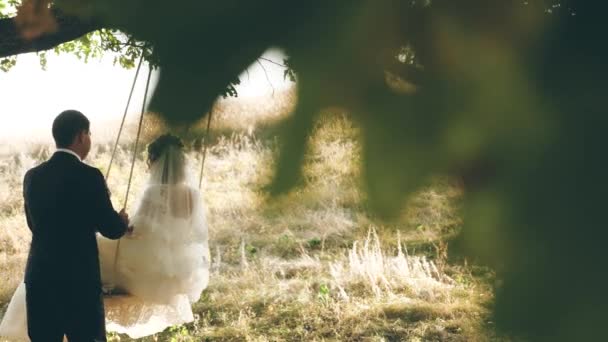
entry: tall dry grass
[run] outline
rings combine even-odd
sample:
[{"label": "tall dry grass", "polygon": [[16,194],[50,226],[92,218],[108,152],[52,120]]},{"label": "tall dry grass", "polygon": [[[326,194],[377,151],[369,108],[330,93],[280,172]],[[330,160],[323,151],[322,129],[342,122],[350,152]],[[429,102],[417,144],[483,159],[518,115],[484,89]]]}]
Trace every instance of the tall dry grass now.
[{"label": "tall dry grass", "polygon": [[[285,116],[292,104],[282,98],[275,107],[251,106],[244,102],[222,104],[214,122],[215,132],[208,149],[202,188],[208,214],[212,263],[210,284],[194,307],[197,320],[182,327],[174,327],[142,341],[483,341],[497,338],[488,322],[488,308],[492,295],[485,277],[473,276],[472,269],[464,264],[450,264],[439,246],[456,233],[461,223],[455,203],[462,191],[445,180],[438,180],[411,197],[400,221],[389,225],[376,221],[363,205],[359,167],[360,157],[359,130],[345,114],[329,115],[317,124],[304,165],[304,180],[296,190],[279,198],[269,198],[263,190],[272,177],[278,146],[271,127]],[[47,145],[32,145],[20,152],[2,156],[0,190],[0,267],[4,280],[0,284],[0,308],[4,307],[21,278],[30,235],[23,220],[20,190],[22,175],[29,167],[46,159],[53,150]],[[131,157],[133,125],[119,149],[108,183],[115,206],[123,206]],[[131,208],[146,180],[145,152],[137,155],[130,199],[127,208]],[[112,140],[97,143],[87,162],[104,170],[109,163]],[[149,120],[143,140],[148,140],[163,130],[162,124]],[[194,169],[201,165],[200,151],[190,151],[189,156]],[[492,277],[489,270],[477,269],[475,274]],[[110,335],[110,340],[130,340],[124,336]],[[244,120],[239,113],[257,113]]]}]

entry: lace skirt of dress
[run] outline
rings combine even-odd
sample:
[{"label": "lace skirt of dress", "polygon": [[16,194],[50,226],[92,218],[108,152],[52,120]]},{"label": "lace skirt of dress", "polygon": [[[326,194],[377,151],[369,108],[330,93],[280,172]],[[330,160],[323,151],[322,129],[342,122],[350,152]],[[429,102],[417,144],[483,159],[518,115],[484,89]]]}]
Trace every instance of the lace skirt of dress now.
[{"label": "lace skirt of dress", "polygon": [[141,216],[135,215],[132,220],[135,229],[134,236],[121,239],[115,269],[114,260],[117,242],[98,236],[99,253],[103,283],[110,283],[117,288],[126,291],[129,295],[108,297],[105,302],[107,331],[127,334],[133,338],[145,336],[162,331],[170,326],[193,321],[191,304],[197,301],[208,283],[209,271],[209,255],[206,224],[203,215],[194,215],[187,219]]},{"label": "lace skirt of dress", "polygon": [[[104,297],[104,303],[106,314],[106,331],[129,335],[132,338],[139,338],[157,333],[172,325],[178,325],[193,321],[194,319],[187,296],[175,296],[172,302],[167,304],[154,304],[148,303],[134,296],[123,295]],[[25,289],[23,282],[15,291],[0,325],[0,336],[21,341],[29,341],[27,329],[27,319]]]},{"label": "lace skirt of dress", "polygon": [[25,284],[21,283],[18,287],[13,295],[0,325],[0,336],[16,339],[25,340],[29,340],[27,329],[27,316],[26,307]]},{"label": "lace skirt of dress", "polygon": [[154,334],[159,332],[170,326],[183,324],[194,320],[191,308],[191,304],[186,295],[175,296],[172,303],[164,304],[155,304],[146,302],[134,296],[126,295],[122,296],[112,296],[106,297],[104,301],[106,314],[106,330],[109,332],[114,332],[128,335],[132,338],[138,338]]}]

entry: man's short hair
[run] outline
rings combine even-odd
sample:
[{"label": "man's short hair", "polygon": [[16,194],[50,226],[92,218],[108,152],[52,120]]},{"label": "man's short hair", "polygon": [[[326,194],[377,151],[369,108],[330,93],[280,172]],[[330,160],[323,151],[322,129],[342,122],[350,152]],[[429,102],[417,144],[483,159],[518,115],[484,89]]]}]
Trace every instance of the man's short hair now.
[{"label": "man's short hair", "polygon": [[76,110],[65,110],[58,115],[53,122],[52,133],[55,143],[58,148],[65,148],[71,145],[78,134],[79,134],[83,131],[88,131],[90,127],[90,123],[84,114]]}]

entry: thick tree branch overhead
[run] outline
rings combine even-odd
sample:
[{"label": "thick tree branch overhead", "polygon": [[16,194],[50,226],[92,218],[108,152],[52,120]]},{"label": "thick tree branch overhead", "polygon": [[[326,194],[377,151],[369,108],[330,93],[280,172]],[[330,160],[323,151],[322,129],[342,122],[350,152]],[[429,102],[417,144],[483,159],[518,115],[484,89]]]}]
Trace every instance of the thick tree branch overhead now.
[{"label": "thick tree branch overhead", "polygon": [[0,19],[0,58],[24,53],[41,51],[50,49],[63,43],[71,41],[88,33],[102,28],[101,23],[95,20],[84,20],[77,17],[64,15],[61,11],[55,8],[52,12],[55,18],[57,25],[57,30],[52,33],[44,34],[31,40],[27,40],[22,38],[15,22],[14,18],[6,18]]}]

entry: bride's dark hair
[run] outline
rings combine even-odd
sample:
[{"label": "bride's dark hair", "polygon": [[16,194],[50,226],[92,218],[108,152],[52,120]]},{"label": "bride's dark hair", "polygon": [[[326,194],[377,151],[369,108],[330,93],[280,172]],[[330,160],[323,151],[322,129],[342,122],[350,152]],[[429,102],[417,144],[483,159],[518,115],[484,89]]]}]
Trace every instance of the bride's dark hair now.
[{"label": "bride's dark hair", "polygon": [[160,136],[151,143],[149,144],[147,149],[148,155],[148,159],[151,163],[155,161],[170,147],[176,147],[180,150],[184,148],[184,144],[180,138],[174,135],[168,133]]},{"label": "bride's dark hair", "polygon": [[[147,151],[148,153],[148,160],[151,166],[161,158],[165,161],[160,160],[163,164],[153,168],[153,174],[157,175],[152,177],[162,184],[175,184],[184,180],[185,176],[184,161],[184,152],[183,154],[184,144],[180,138],[171,134],[165,134],[160,136],[148,145]],[[177,149],[178,153],[174,153]],[[174,151],[173,153],[169,153],[170,151]]]}]

